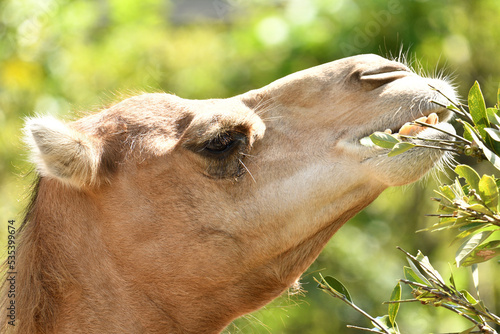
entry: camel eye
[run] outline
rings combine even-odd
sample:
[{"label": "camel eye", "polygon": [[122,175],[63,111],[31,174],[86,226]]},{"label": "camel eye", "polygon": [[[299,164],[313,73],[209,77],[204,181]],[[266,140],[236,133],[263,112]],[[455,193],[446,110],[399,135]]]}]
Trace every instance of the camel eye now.
[{"label": "camel eye", "polygon": [[207,142],[203,149],[205,152],[216,155],[222,154],[231,151],[236,145],[240,139],[236,136],[230,133],[223,133],[218,135],[214,138]]}]

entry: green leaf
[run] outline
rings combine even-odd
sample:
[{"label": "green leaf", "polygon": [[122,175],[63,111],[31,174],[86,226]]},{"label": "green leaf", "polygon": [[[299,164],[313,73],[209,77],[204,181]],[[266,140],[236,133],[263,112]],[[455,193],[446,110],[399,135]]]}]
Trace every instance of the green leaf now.
[{"label": "green leaf", "polygon": [[477,203],[469,205],[468,205],[465,207],[469,210],[470,210],[485,214],[489,214],[491,213],[487,208],[487,207],[481,204]]},{"label": "green leaf", "polygon": [[500,88],[499,86],[497,93],[497,109],[500,109]]},{"label": "green leaf", "polygon": [[458,179],[459,178],[456,178],[454,183],[454,187],[451,189],[457,194],[457,198],[458,197],[465,200],[466,196],[465,197],[465,193]]},{"label": "green leaf", "polygon": [[419,283],[431,286],[431,284],[427,278],[420,270],[420,269],[424,269],[421,267],[421,263],[419,262],[414,263],[412,259],[408,257],[407,259],[411,269],[415,275],[419,277],[420,281]]},{"label": "green leaf", "polygon": [[390,157],[398,155],[405,152],[414,147],[416,145],[408,142],[400,142],[396,144],[388,155]]},{"label": "green leaf", "polygon": [[496,240],[484,244],[479,246],[464,259],[462,263],[463,266],[467,266],[487,261],[495,257],[500,255],[500,240]]},{"label": "green leaf", "polygon": [[480,89],[479,83],[476,81],[472,87],[469,92],[468,99],[469,110],[476,127],[478,130],[481,137],[485,137],[485,133],[484,129],[490,126],[487,116],[486,111],[486,107],[485,103],[484,98]]},{"label": "green leaf", "polygon": [[[424,276],[417,270],[418,274],[411,268],[406,266],[404,266],[404,276],[406,280],[425,285],[430,285],[430,284]],[[414,265],[411,266],[414,267]]]},{"label": "green leaf", "polygon": [[383,316],[379,316],[375,318],[383,327],[384,328],[380,328],[376,323],[372,321],[372,325],[376,327],[376,328],[389,330],[392,326],[392,325],[390,322],[388,314]]},{"label": "green leaf", "polygon": [[491,231],[485,231],[473,235],[466,240],[460,247],[457,251],[455,259],[456,261],[457,267],[460,267],[465,259],[485,240],[494,232]]},{"label": "green leaf", "polygon": [[375,145],[371,139],[370,137],[362,137],[364,138],[360,139],[360,144],[366,147],[374,147]]},{"label": "green leaf", "polygon": [[430,277],[436,279],[445,286],[445,283],[438,271],[434,269],[429,260],[427,256],[426,256],[419,250],[417,254],[416,258],[419,262],[419,264],[423,271]]},{"label": "green leaf", "polygon": [[[466,224],[459,227],[458,230],[462,232],[469,232],[469,234],[470,234],[479,228],[480,228],[484,227],[486,223],[481,221],[479,222],[475,221],[471,221]],[[464,237],[468,236],[466,235],[462,236]]]},{"label": "green leaf", "polygon": [[446,185],[444,186],[440,186],[439,188],[440,192],[435,191],[440,195],[447,199],[449,202],[453,202],[455,200],[456,196],[455,192],[452,190],[450,186]]},{"label": "green leaf", "polygon": [[[395,321],[400,305],[399,303],[390,303],[388,307],[388,314],[391,325],[394,326]],[[398,282],[391,294],[391,301],[399,301],[401,298],[401,284]]]},{"label": "green leaf", "polygon": [[486,147],[474,130],[467,122],[462,122],[460,123],[464,125],[464,130],[467,130],[471,137],[477,144],[482,150],[487,159],[491,162],[496,169],[500,170],[500,157],[498,156]]},{"label": "green leaf", "polygon": [[478,266],[476,263],[471,265],[472,276],[476,294],[477,295],[479,299],[481,299],[479,295],[479,273]]},{"label": "green leaf", "polygon": [[375,145],[385,148],[389,149],[393,148],[396,144],[400,142],[397,138],[392,135],[382,132],[376,132],[369,136],[369,137]]},{"label": "green leaf", "polygon": [[451,243],[450,245],[452,245],[458,241],[467,237],[471,236],[472,234],[476,234],[485,231],[497,231],[498,229],[499,228],[494,225],[492,225],[488,223],[482,222],[476,222],[478,223],[472,222],[474,223],[467,224],[459,228],[458,230],[462,232],[457,235]]},{"label": "green leaf", "polygon": [[470,304],[476,304],[477,302],[477,300],[466,290],[461,290],[460,292],[467,300]]},{"label": "green leaf", "polygon": [[352,300],[350,295],[346,287],[339,281],[333,277],[331,276],[327,276],[325,277],[324,277],[321,283],[322,283],[328,286],[343,296],[352,303]]},{"label": "green leaf", "polygon": [[500,131],[497,130],[493,128],[486,128],[484,129],[487,134],[485,138],[486,143],[493,149],[496,154],[500,154]]},{"label": "green leaf", "polygon": [[453,111],[459,111],[461,110],[454,105],[451,104],[446,107],[446,108]]},{"label": "green leaf", "polygon": [[455,169],[455,173],[456,173],[461,177],[465,179],[467,183],[471,185],[472,188],[477,190],[479,189],[479,185],[480,177],[479,175],[474,169],[467,165],[458,165]]},{"label": "green leaf", "polygon": [[460,122],[458,119],[457,123],[458,122],[463,125],[464,125],[464,130],[463,137],[468,140],[472,142],[474,140],[470,132],[465,126],[465,123],[469,124],[468,123],[464,121]]},{"label": "green leaf", "polygon": [[498,114],[498,109],[494,108],[487,108],[486,111],[488,119],[488,122],[489,120],[490,124],[494,124],[498,126],[500,126],[500,118]]},{"label": "green leaf", "polygon": [[479,188],[477,189],[481,198],[488,208],[494,211],[497,211],[499,194],[497,186],[495,181],[492,177],[487,175],[483,175],[479,183]]},{"label": "green leaf", "polygon": [[449,280],[451,284],[456,291],[457,287],[456,289],[456,283],[454,277],[451,265],[452,264],[448,263],[450,267],[450,276]]}]

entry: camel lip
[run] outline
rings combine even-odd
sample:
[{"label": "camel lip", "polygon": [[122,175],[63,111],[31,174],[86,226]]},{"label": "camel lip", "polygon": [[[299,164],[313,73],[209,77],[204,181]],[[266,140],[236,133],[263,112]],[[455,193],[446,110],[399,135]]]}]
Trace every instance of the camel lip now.
[{"label": "camel lip", "polygon": [[[435,125],[448,122],[451,119],[452,113],[451,111],[445,108],[439,107],[434,108],[430,108],[424,111],[419,115],[413,119],[402,123],[394,127],[388,127],[392,132],[392,134],[396,134],[400,132],[401,128],[406,124],[408,123],[412,123],[416,122],[419,118],[424,117],[428,117],[432,114],[436,114],[438,118],[438,122],[435,124],[429,124],[431,125]],[[382,130],[383,131],[386,129]]]},{"label": "camel lip", "polygon": [[[400,137],[400,132],[405,125],[410,123],[415,124],[414,122],[421,117],[427,117],[433,113],[438,116],[438,122],[428,127],[415,125],[412,126],[422,128],[415,134],[410,136],[419,137],[423,139],[432,139],[439,133],[443,133],[443,132],[432,128],[442,129],[444,126],[448,132],[455,132],[449,121],[452,119],[452,112],[445,108],[437,106],[434,108],[430,108],[421,112],[419,116],[409,120],[400,122],[396,125],[391,126],[379,125],[372,127],[370,130],[366,131],[361,135],[356,136],[353,138],[357,145],[370,149],[374,149],[387,150],[372,143],[368,136],[376,132],[386,132],[390,130],[389,134]],[[413,139],[404,139],[409,141],[413,141]],[[443,124],[449,124],[451,126],[449,127]],[[409,134],[402,134],[407,136]]]}]

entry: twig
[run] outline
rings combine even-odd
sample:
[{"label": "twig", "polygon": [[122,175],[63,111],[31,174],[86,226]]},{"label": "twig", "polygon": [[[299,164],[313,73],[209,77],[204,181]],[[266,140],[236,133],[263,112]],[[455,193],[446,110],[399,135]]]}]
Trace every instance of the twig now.
[{"label": "twig", "polygon": [[[453,303],[457,304],[459,306],[474,312],[478,315],[484,316],[498,323],[497,320],[498,317],[493,314],[488,313],[484,313],[483,311],[477,309],[468,302],[465,302],[461,299],[456,296],[436,289],[420,283],[414,282],[404,279],[400,279],[399,281],[404,283],[408,285],[411,285],[419,287],[423,290],[435,295],[436,299],[446,300]],[[447,305],[445,304],[441,304],[440,306]],[[451,291],[447,286],[446,288]],[[432,304],[436,305],[435,303]]]},{"label": "twig", "polygon": [[362,327],[360,327],[352,325],[348,325],[345,327],[349,328],[361,330],[375,333],[383,333],[379,331],[374,329],[370,329]]},{"label": "twig", "polygon": [[404,300],[390,301],[383,302],[382,304],[390,304],[407,303],[416,302],[420,302],[420,300],[416,299],[408,299]]},{"label": "twig", "polygon": [[455,149],[443,147],[428,145],[415,144],[415,147],[419,147],[424,148],[434,149],[446,151],[450,151],[455,153],[459,153],[461,152]]},{"label": "twig", "polygon": [[[313,279],[319,284],[320,288],[327,291],[333,296],[343,301],[360,313],[370,320],[374,324],[381,329],[382,333],[389,334],[391,333],[386,329],[384,325],[380,323],[380,322],[358,307],[353,303],[346,298],[343,294],[339,293],[329,286],[324,284],[320,282],[315,278]],[[320,275],[320,276],[324,282],[324,278]]]},{"label": "twig", "polygon": [[444,97],[454,106],[458,109],[471,121],[472,121],[472,119],[470,115],[463,107],[464,105],[460,103],[458,103],[452,100],[437,88],[429,84],[429,86],[440,94]]},{"label": "twig", "polygon": [[465,318],[473,323],[477,326],[481,325],[482,324],[466,314],[455,308],[445,304],[441,304],[440,306],[453,312]]},{"label": "twig", "polygon": [[447,134],[464,142],[465,142],[470,145],[472,144],[472,142],[460,136],[446,131],[430,124],[429,124],[419,121],[416,120],[412,122],[418,124],[420,124],[418,125],[429,127],[436,130]]},{"label": "twig", "polygon": [[457,142],[454,140],[446,140],[434,139],[422,138],[414,136],[400,135],[398,136],[405,139],[423,140],[422,141],[434,142],[443,143],[443,144],[452,146],[453,145],[457,145]]}]

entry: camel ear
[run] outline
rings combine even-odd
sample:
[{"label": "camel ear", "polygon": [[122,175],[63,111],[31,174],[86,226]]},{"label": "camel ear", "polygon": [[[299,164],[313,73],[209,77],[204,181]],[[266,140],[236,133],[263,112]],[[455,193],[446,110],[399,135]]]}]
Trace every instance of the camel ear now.
[{"label": "camel ear", "polygon": [[79,187],[96,183],[98,169],[100,158],[100,149],[90,137],[84,134],[72,129],[60,121],[52,117],[48,116],[27,119],[25,130],[26,141],[30,145],[32,158],[42,176],[56,178],[63,182],[74,186]]}]

